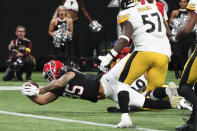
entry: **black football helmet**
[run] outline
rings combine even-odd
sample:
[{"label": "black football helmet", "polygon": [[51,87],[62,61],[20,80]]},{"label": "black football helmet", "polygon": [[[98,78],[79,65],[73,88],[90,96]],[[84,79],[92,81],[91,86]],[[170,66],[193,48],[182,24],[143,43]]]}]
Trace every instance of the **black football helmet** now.
[{"label": "black football helmet", "polygon": [[126,9],[130,7],[136,6],[141,0],[118,0],[119,7],[124,10],[125,9]]}]

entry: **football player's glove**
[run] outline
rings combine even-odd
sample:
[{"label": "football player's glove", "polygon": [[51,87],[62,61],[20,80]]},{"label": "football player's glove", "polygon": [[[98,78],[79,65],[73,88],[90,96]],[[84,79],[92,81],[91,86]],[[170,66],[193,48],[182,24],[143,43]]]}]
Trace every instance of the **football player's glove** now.
[{"label": "football player's glove", "polygon": [[98,21],[97,20],[93,20],[89,25],[90,29],[94,32],[98,32],[102,29],[102,25],[98,23]]},{"label": "football player's glove", "polygon": [[131,128],[135,126],[132,126],[132,122],[128,113],[123,113],[121,116],[121,122],[115,126],[118,128]]},{"label": "football player's glove", "polygon": [[105,73],[110,69],[108,67],[100,66],[98,66],[98,68],[101,72]]},{"label": "football player's glove", "polygon": [[105,72],[109,69],[107,67],[118,54],[113,48],[106,56],[99,56],[98,58],[101,62],[99,66],[99,69],[104,72]]},{"label": "football player's glove", "polygon": [[178,108],[179,109],[186,109],[192,111],[193,109],[192,110],[192,105],[187,101],[183,98],[182,98],[179,103]]},{"label": "football player's glove", "polygon": [[26,84],[25,82],[21,88],[21,93],[26,96],[35,96],[39,94],[39,87],[38,87],[32,83],[30,82],[26,82]]}]

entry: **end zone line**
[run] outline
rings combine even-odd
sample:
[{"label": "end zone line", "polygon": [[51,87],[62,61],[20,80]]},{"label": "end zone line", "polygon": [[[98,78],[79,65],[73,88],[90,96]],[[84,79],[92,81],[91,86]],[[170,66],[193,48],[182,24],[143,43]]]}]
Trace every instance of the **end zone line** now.
[{"label": "end zone line", "polygon": [[[0,114],[4,114],[18,116],[27,117],[39,119],[50,120],[65,122],[77,123],[89,125],[93,125],[97,126],[108,127],[115,128],[115,125],[109,124],[100,123],[92,122],[85,121],[75,120],[70,119],[60,118],[45,116],[36,115],[30,114],[26,114],[13,112],[9,112],[0,110]],[[132,128],[130,129],[135,129],[143,131],[167,131],[165,130],[159,130],[144,128],[140,128],[136,127],[138,128]]]}]

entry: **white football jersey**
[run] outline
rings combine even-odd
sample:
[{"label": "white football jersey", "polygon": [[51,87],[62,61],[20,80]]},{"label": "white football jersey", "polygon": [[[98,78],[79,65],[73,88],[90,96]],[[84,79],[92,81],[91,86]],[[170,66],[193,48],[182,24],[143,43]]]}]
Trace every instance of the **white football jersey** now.
[{"label": "white football jersey", "polygon": [[131,88],[137,91],[142,93],[142,92],[146,90],[147,82],[147,80],[143,74],[141,77],[140,77],[130,85]]},{"label": "white football jersey", "polygon": [[187,6],[187,9],[192,10],[194,10],[197,14],[197,0],[190,0]]},{"label": "white football jersey", "polygon": [[132,37],[135,45],[135,51],[142,51],[153,52],[163,54],[168,56],[169,58],[171,54],[171,49],[169,41],[166,35],[166,30],[165,25],[164,25],[162,16],[157,7],[155,4],[149,4],[147,1],[145,5],[140,4],[134,7],[121,11],[118,16],[118,23],[120,24],[126,21],[128,21],[132,24],[134,32]]}]

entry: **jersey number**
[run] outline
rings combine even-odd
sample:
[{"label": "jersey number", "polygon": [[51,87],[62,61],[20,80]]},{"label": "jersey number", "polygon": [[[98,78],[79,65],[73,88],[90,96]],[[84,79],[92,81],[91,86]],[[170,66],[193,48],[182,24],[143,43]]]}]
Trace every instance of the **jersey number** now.
[{"label": "jersey number", "polygon": [[143,92],[146,88],[146,84],[143,80],[139,79],[137,80],[136,81],[136,85],[138,89],[138,90],[134,87],[130,87],[133,89],[137,91],[142,91]]},{"label": "jersey number", "polygon": [[84,87],[80,86],[73,86],[72,89],[66,88],[65,87],[66,95],[68,95],[74,97],[78,97],[82,96],[84,89]]},{"label": "jersey number", "polygon": [[[140,16],[142,17],[143,23],[144,25],[148,24],[151,25],[151,28],[146,30],[147,33],[151,33],[155,31],[156,27],[155,28],[155,23],[146,19],[147,18],[151,16],[145,15]],[[159,32],[163,31],[161,29],[161,21],[160,17],[158,13],[153,13],[152,12],[151,17],[157,17],[158,25],[158,32]]]}]

